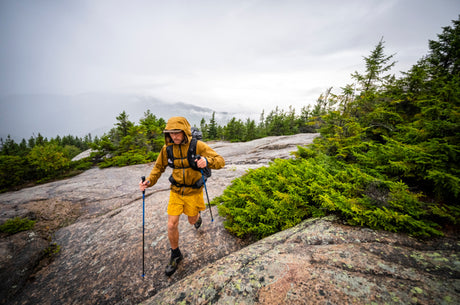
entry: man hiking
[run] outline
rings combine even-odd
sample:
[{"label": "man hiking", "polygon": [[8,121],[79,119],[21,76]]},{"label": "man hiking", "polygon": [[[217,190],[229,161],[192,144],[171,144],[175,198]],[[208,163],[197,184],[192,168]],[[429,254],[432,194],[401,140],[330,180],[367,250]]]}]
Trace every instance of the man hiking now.
[{"label": "man hiking", "polygon": [[[211,169],[219,169],[225,166],[225,160],[205,143],[192,138],[191,126],[185,117],[171,117],[168,121],[164,130],[165,138],[165,144],[161,150],[154,166],[150,174],[146,180],[139,183],[140,190],[143,191],[148,187],[155,185],[161,175],[165,170],[167,166],[173,167],[172,174],[169,179],[171,183],[169,201],[167,210],[168,218],[167,231],[171,249],[171,256],[170,261],[166,268],[165,272],[167,276],[171,276],[177,269],[178,264],[183,258],[182,254],[179,248],[179,218],[182,213],[188,216],[189,223],[197,229],[201,226],[202,220],[200,214],[201,211],[205,210],[205,204],[203,196],[203,185],[202,170],[208,167]],[[191,146],[196,145],[195,151]]]}]

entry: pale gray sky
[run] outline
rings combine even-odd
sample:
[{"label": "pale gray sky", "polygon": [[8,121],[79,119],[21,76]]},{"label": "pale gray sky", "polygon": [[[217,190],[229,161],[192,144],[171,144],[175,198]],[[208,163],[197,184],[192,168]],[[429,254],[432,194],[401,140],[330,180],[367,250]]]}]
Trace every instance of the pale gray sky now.
[{"label": "pale gray sky", "polygon": [[281,0],[196,0],[192,1],[126,0],[0,0],[0,95],[25,94],[57,94],[72,95],[90,92],[139,94],[173,102],[181,101],[212,108],[219,111],[247,108],[257,112],[275,105],[300,107],[314,102],[321,92],[331,86],[337,89],[351,82],[350,76],[355,70],[364,71],[363,56],[367,56],[383,36],[387,54],[397,53],[394,58],[397,62],[394,72],[405,71],[428,52],[428,39],[435,39],[444,26],[450,26],[460,13],[460,0],[325,0],[319,1]]}]

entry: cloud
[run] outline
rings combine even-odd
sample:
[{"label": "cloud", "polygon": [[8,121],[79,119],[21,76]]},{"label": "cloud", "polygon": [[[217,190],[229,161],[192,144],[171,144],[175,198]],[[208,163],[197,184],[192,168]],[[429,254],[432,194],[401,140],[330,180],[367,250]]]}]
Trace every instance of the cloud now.
[{"label": "cloud", "polygon": [[314,102],[318,94],[330,86],[339,87],[350,81],[349,74],[363,68],[363,59],[383,36],[389,54],[396,53],[397,69],[406,70],[427,52],[428,40],[457,17],[460,4],[453,0],[429,1],[402,0],[380,1],[357,0],[349,1],[279,1],[271,0],[249,1],[158,1],[150,0],[116,1],[101,0],[59,1],[6,0],[0,3],[0,39],[8,47],[0,49],[0,93],[5,94],[42,93],[71,95],[91,91],[147,94],[172,101],[183,101],[223,108],[242,105],[259,109],[268,106]]}]

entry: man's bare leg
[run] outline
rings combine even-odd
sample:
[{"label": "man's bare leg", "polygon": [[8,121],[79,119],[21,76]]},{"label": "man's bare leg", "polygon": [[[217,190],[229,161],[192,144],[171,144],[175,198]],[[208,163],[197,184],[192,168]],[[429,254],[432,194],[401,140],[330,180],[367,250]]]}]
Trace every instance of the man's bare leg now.
[{"label": "man's bare leg", "polygon": [[171,248],[172,249],[177,249],[179,246],[179,232],[178,228],[179,222],[179,217],[181,216],[172,215],[168,215],[168,226],[167,224],[168,232],[168,236]]},{"label": "man's bare leg", "polygon": [[197,216],[188,216],[188,220],[191,225],[193,225],[198,221],[200,214],[195,215]]}]

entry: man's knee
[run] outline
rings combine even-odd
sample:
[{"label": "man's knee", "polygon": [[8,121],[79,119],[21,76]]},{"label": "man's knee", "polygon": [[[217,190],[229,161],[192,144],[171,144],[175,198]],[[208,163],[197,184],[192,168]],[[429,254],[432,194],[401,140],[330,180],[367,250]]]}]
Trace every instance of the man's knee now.
[{"label": "man's knee", "polygon": [[172,217],[171,216],[168,220],[168,226],[167,224],[168,231],[174,231],[178,229],[178,226],[179,222],[177,217],[177,219]]}]

